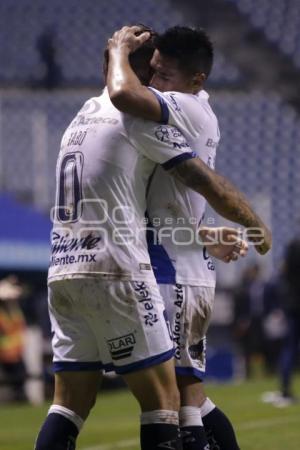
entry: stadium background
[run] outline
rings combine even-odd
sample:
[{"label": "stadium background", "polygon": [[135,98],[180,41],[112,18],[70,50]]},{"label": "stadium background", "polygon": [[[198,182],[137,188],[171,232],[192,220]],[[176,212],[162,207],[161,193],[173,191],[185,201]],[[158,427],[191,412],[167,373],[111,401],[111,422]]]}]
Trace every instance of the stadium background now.
[{"label": "stadium background", "polygon": [[[45,280],[49,251],[49,209],[53,203],[55,184],[55,164],[62,132],[85,100],[100,93],[103,83],[101,67],[103,49],[112,32],[125,24],[144,23],[159,31],[176,24],[205,27],[215,44],[215,64],[206,88],[220,123],[221,137],[217,160],[217,170],[227,176],[247,195],[273,231],[273,248],[269,255],[259,259],[253,251],[240,265],[218,266],[218,289],[209,350],[213,377],[228,379],[243,375],[243,368],[237,363],[236,348],[230,329],[233,319],[232,292],[240,281],[242,273],[249,264],[255,261],[261,265],[263,279],[267,280],[279,271],[285,245],[299,232],[300,224],[300,19],[300,0],[159,0],[112,0],[108,2],[103,0],[0,0],[0,267],[1,277],[9,273],[18,273],[23,282],[32,284],[34,293],[28,300],[25,307],[33,333],[30,338],[34,342],[39,334],[40,303],[45,301]],[[215,219],[214,213],[209,210],[206,219],[211,225]],[[39,373],[40,367],[38,363],[32,372]]]}]

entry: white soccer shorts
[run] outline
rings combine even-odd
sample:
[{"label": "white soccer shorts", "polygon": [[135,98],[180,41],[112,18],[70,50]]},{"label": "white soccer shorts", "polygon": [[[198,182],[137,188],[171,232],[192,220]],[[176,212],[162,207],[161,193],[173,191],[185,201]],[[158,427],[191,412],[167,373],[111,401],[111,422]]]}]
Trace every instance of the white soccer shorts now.
[{"label": "white soccer shorts", "polygon": [[171,338],[170,327],[166,319],[165,307],[157,285],[150,285],[146,282],[120,281],[111,281],[93,278],[79,278],[55,281],[49,285],[49,310],[53,334],[52,344],[54,356],[53,361],[54,371],[101,370],[113,370],[120,375],[158,364],[171,358],[174,354],[174,346]]},{"label": "white soccer shorts", "polygon": [[193,375],[201,380],[205,377],[206,363],[206,334],[210,320],[213,306],[215,289],[211,287],[191,286],[178,284],[174,285],[166,284],[160,284],[159,288],[165,304],[168,317],[171,327],[175,348],[175,361],[176,373],[179,375]]}]

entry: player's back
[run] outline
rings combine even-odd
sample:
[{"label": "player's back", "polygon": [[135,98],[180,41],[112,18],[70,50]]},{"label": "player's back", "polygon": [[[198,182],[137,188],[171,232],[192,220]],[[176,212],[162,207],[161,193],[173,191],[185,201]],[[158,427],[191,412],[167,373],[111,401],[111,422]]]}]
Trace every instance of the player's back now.
[{"label": "player's back", "polygon": [[[164,249],[157,245],[150,244],[149,249],[152,261],[158,281],[163,283],[174,282],[174,277],[176,272],[176,283],[214,286],[215,282],[214,266],[205,249],[196,241],[197,231],[200,224],[204,217],[206,205],[204,197],[193,191],[174,178],[157,167],[151,181],[147,197],[147,211],[155,230],[154,239],[159,240]],[[175,92],[160,94],[165,101],[169,111],[169,124],[178,126],[183,132],[187,141],[192,149],[205,163],[214,168],[217,147],[220,137],[217,119],[208,102],[208,95],[204,90],[196,95]],[[161,139],[168,139],[162,125],[161,130]]]},{"label": "player's back", "polygon": [[94,275],[122,279],[154,279],[150,265],[144,234],[140,232],[144,224],[145,198],[145,184],[155,164],[144,157],[130,143],[124,122],[128,119],[119,113],[111,104],[106,89],[101,96],[90,99],[78,113],[63,135],[60,152],[58,157],[56,178],[57,182],[56,205],[54,212],[54,221],[52,237],[52,255],[49,273],[49,281],[60,278]]}]

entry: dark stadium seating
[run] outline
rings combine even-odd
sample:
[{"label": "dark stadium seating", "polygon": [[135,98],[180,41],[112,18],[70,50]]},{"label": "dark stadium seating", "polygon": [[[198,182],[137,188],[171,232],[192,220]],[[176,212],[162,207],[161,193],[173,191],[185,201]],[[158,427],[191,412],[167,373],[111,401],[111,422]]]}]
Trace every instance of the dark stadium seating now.
[{"label": "dark stadium seating", "polygon": [[269,41],[277,45],[278,49],[285,54],[291,57],[295,65],[300,69],[300,5],[299,0],[224,0],[227,2],[235,3],[240,11],[244,14],[248,16],[253,26],[262,30]]},{"label": "dark stadium seating", "polygon": [[[125,24],[144,23],[154,27],[159,31],[171,26],[185,23],[183,17],[177,10],[173,8],[171,0],[165,0],[159,3],[159,8],[154,0],[134,0],[130,2],[130,9],[123,0],[104,1],[100,0],[52,0],[48,2],[41,0],[25,0],[19,1],[14,0],[0,2],[0,16],[1,20],[0,35],[1,42],[5,43],[0,51],[0,81],[11,84],[17,82],[21,84],[28,81],[34,84],[44,75],[37,46],[44,32],[50,33],[53,37],[57,61],[62,71],[64,85],[75,84],[97,84],[102,77],[100,64],[104,47],[108,39],[114,31]],[[236,82],[240,75],[238,68],[227,62],[223,56],[217,53],[214,73],[211,81],[226,83]]]}]

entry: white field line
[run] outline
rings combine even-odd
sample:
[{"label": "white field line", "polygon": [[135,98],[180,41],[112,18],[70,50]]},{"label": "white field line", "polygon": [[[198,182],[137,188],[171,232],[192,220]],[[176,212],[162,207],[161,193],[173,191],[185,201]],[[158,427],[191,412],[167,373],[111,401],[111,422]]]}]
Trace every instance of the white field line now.
[{"label": "white field line", "polygon": [[237,427],[236,426],[237,430],[252,430],[252,429],[273,427],[279,425],[289,424],[292,423],[299,422],[299,418],[298,416],[294,416],[292,417],[280,417],[272,419],[267,419],[258,421],[246,422]]},{"label": "white field line", "polygon": [[[251,430],[253,429],[273,427],[279,425],[287,424],[292,423],[299,422],[299,417],[277,417],[279,418],[254,421],[250,422],[246,422],[237,427],[236,426],[236,430]],[[134,439],[130,440],[123,440],[108,444],[82,448],[82,450],[113,450],[124,449],[129,447],[133,445],[137,445],[139,441],[138,439]]]}]

